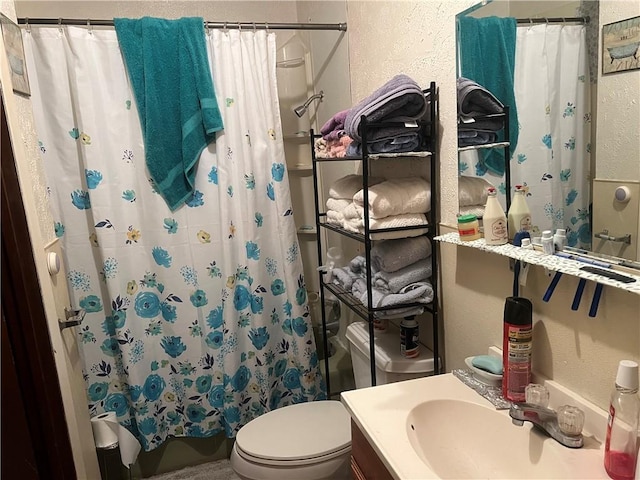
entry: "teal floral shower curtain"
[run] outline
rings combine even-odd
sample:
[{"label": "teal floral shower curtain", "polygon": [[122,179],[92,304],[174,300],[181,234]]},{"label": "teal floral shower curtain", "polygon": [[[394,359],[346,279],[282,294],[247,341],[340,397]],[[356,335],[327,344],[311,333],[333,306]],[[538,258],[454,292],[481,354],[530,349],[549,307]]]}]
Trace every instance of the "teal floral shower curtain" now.
[{"label": "teal floral shower curtain", "polygon": [[155,190],[145,167],[143,143],[136,107],[114,30],[35,28],[23,33],[33,94],[32,99],[40,148],[47,175],[56,234],[62,241],[73,305],[87,310],[84,322],[76,328],[82,355],[90,414],[115,411],[119,422],[135,434],[146,451],[154,449],[171,436],[206,437],[221,431],[233,438],[240,427],[261,414],[289,404],[325,398],[311,326],[286,170],[279,115],[275,69],[275,34],[212,30],[207,37],[210,64],[225,128],[203,153],[198,166],[195,192],[187,205],[172,213]]}]

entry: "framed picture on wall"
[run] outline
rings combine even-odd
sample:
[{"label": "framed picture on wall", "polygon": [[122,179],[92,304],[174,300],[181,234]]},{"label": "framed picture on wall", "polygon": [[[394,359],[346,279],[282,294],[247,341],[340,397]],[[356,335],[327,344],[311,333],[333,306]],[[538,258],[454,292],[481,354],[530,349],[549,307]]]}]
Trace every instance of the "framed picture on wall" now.
[{"label": "framed picture on wall", "polygon": [[602,40],[603,44],[602,55],[603,75],[613,73],[621,72],[640,68],[640,16],[604,25],[602,32]]},{"label": "framed picture on wall", "polygon": [[11,72],[12,83],[14,92],[30,96],[30,90],[21,33],[20,28],[10,19],[4,15],[0,14],[1,29],[5,48]]}]

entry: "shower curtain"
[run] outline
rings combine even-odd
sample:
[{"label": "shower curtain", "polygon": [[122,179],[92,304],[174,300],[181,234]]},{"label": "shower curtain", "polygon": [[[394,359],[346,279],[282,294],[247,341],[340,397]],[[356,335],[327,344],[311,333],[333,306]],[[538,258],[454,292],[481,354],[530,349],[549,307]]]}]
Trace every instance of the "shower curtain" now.
[{"label": "shower curtain", "polygon": [[87,310],[83,324],[75,326],[81,348],[90,414],[115,411],[119,422],[135,434],[144,449],[150,451],[172,436],[207,437],[221,431],[233,438],[240,427],[259,415],[284,405],[326,398],[313,337],[285,165],[275,71],[275,33],[211,30],[206,44],[216,92],[225,127],[203,153],[199,161],[194,194],[183,207],[172,213],[155,189],[145,167],[143,143],[136,107],[114,30],[67,28],[34,28],[23,34],[32,88],[32,100],[40,149],[48,180],[56,234],[62,241],[73,305]]},{"label": "shower curtain", "polygon": [[[590,213],[590,182],[591,118],[589,68],[585,28],[581,25],[542,24],[531,26],[517,26],[514,84],[519,123],[518,145],[511,159],[511,186],[521,184],[526,186],[528,204],[532,213],[532,220],[537,236],[544,230],[567,229],[568,245],[589,249],[591,244]],[[460,174],[482,176],[497,187],[502,194],[506,194],[503,179],[491,174],[481,167],[474,152],[461,152],[459,168]],[[470,165],[475,165],[473,173]],[[500,201],[505,206],[503,196]]]}]

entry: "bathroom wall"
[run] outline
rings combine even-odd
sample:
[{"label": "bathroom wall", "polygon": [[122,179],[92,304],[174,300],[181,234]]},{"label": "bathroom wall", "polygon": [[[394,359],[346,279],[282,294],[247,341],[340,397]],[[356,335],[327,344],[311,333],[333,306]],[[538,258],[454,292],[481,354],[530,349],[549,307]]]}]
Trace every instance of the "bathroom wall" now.
[{"label": "bathroom wall", "polygon": [[[348,1],[348,14],[350,49],[351,87],[354,101],[361,99],[397,73],[404,72],[423,85],[434,79],[440,87],[440,176],[441,234],[454,230],[457,208],[457,178],[455,56],[455,15],[478,2],[449,0],[437,2],[404,1],[400,2]],[[563,276],[549,304],[540,300],[551,279],[541,268],[536,267],[530,272],[527,286],[521,293],[534,302],[534,371],[552,378],[603,408],[607,408],[610,392],[619,359],[640,360],[640,296],[605,287],[597,316],[592,319],[587,315],[595,284],[589,282],[578,311],[574,312],[570,307],[577,285],[577,279]],[[512,279],[508,259],[463,247],[441,245],[441,295],[446,371],[464,367],[464,357],[486,352],[488,345],[501,345],[504,298],[512,294]],[[637,2],[601,0],[601,22],[614,21],[607,13],[613,8],[620,19],[629,17],[622,7],[629,5],[637,9]],[[618,126],[617,136],[635,136],[640,128],[637,116],[629,123]],[[610,112],[626,106],[625,97],[610,98]],[[598,112],[598,129],[606,127],[612,119]]]}]

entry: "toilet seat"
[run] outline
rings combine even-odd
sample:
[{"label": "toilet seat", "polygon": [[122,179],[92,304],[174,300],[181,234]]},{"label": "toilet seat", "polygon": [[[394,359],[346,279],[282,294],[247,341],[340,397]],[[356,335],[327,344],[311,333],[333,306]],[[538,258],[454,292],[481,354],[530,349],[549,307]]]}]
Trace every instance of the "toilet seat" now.
[{"label": "toilet seat", "polygon": [[238,454],[248,461],[263,465],[284,466],[299,466],[322,462],[341,456],[350,451],[351,447],[350,416],[340,401],[325,400],[291,405],[275,410],[256,418],[240,429],[236,437],[235,448]]}]

